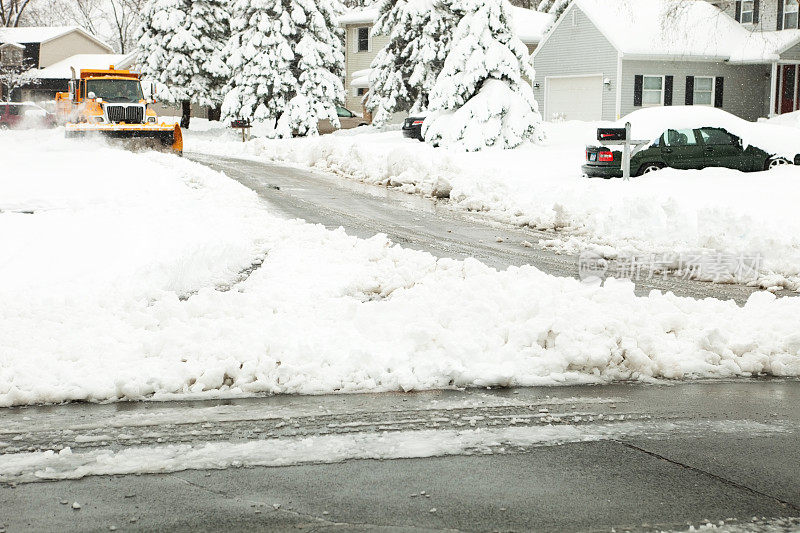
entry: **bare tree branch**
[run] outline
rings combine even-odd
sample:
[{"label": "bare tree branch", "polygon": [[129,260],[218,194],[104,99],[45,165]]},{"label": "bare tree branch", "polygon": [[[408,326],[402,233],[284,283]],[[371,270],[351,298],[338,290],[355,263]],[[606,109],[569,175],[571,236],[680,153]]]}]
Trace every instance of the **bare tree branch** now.
[{"label": "bare tree branch", "polygon": [[20,65],[0,65],[0,87],[6,95],[6,100],[10,102],[13,91],[21,87],[33,85],[37,85],[41,82],[31,67],[30,62],[24,62]]},{"label": "bare tree branch", "polygon": [[22,16],[31,0],[0,0],[0,23],[4,27],[15,27],[19,26]]}]

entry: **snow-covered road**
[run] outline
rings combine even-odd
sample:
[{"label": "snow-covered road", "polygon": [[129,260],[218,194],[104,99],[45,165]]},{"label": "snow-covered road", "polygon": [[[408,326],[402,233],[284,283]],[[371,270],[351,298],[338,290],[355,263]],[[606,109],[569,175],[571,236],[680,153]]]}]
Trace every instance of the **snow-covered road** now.
[{"label": "snow-covered road", "polygon": [[[225,397],[271,393],[313,393],[417,390],[434,388],[592,383],[632,380],[719,378],[761,375],[800,376],[800,300],[755,292],[741,308],[732,301],[688,298],[657,292],[638,297],[631,282],[609,280],[603,287],[548,274],[528,265],[497,270],[471,257],[461,261],[403,247],[378,234],[365,239],[279,216],[253,192],[220,172],[169,154],[133,153],[92,144],[60,141],[56,130],[44,144],[39,136],[5,133],[2,142],[11,147],[0,182],[0,244],[6,253],[0,264],[0,406],[79,400],[96,401]],[[524,250],[518,239],[507,246]],[[441,223],[418,222],[442,230]],[[483,228],[492,237],[496,227]]]},{"label": "snow-covered road", "polygon": [[[288,218],[297,218],[333,229],[344,227],[348,234],[365,239],[381,232],[403,247],[425,251],[439,257],[462,259],[472,257],[491,267],[502,270],[510,266],[532,265],[542,271],[555,276],[579,278],[579,256],[571,253],[558,253],[537,243],[558,238],[558,233],[551,230],[537,230],[498,222],[481,213],[465,213],[446,202],[407,194],[392,188],[377,187],[339,178],[329,173],[257,160],[187,152],[186,157],[222,172],[257,192],[270,206],[272,211]],[[714,283],[675,276],[652,275],[634,279],[636,294],[645,296],[652,290],[669,291],[681,297],[731,299],[742,305],[757,288],[741,284]],[[781,296],[797,296],[798,292],[783,290],[775,292]],[[613,271],[620,262],[611,260],[608,271]]]},{"label": "snow-covered road", "polygon": [[[0,244],[8,253],[0,262],[0,404],[0,412],[0,502],[16,512],[0,514],[0,529],[101,529],[186,530],[255,527],[388,525],[480,529],[481,520],[513,529],[585,529],[587,524],[629,525],[642,515],[642,494],[652,520],[672,526],[705,518],[797,517],[797,378],[800,374],[800,299],[755,292],[743,303],[653,293],[638,297],[631,283],[611,280],[601,287],[529,267],[523,231],[474,221],[409,195],[413,210],[384,190],[386,203],[373,203],[370,193],[331,185],[316,190],[303,172],[279,184],[254,171],[259,163],[236,163],[233,174],[262,195],[205,166],[170,154],[132,153],[93,144],[0,132],[0,141],[11,147],[0,182]],[[393,219],[400,238],[413,247],[478,256],[506,269],[498,270],[473,258],[457,260],[398,245],[375,233],[375,219],[390,227]],[[356,235],[284,217],[320,211],[325,225],[336,226],[348,210]],[[491,391],[487,387],[613,383],[603,388],[539,388]],[[722,382],[640,386],[630,382],[673,383],[706,378]],[[286,393],[369,392],[364,395],[294,396]],[[24,407],[75,400],[119,403]],[[569,258],[535,251],[557,268]],[[333,195],[334,210],[318,202]],[[433,390],[412,396],[395,392]],[[163,511],[183,507],[184,516]],[[608,493],[616,494],[610,515]]]},{"label": "snow-covered road", "polygon": [[[343,178],[428,197],[447,197],[451,206],[466,212],[477,212],[506,224],[558,231],[543,243],[557,250],[573,253],[588,251],[607,257],[709,253],[756,254],[761,258],[758,283],[765,288],[800,288],[800,235],[794,198],[800,194],[800,168],[789,166],[769,172],[744,173],[723,167],[684,171],[669,169],[631,181],[582,178],[580,165],[585,161],[585,145],[596,144],[596,129],[601,123],[577,122],[546,123],[547,141],[544,145],[526,145],[513,150],[488,150],[470,153],[440,148],[402,137],[400,130],[377,131],[371,128],[359,128],[317,137],[282,139],[258,137],[246,143],[238,142],[232,132],[218,125],[207,131],[188,131],[186,138],[186,150],[223,156],[238,155],[332,172]],[[797,136],[796,128],[773,128],[773,140],[784,142]]]}]

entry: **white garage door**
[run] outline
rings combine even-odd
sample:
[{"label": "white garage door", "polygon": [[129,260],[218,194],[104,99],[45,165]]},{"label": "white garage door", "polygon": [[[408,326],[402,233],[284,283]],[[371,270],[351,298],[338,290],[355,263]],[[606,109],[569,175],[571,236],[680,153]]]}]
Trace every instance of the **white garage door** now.
[{"label": "white garage door", "polygon": [[577,76],[573,77],[546,78],[546,85],[545,120],[559,119],[572,120],[602,120],[602,103],[603,85],[602,76]]}]

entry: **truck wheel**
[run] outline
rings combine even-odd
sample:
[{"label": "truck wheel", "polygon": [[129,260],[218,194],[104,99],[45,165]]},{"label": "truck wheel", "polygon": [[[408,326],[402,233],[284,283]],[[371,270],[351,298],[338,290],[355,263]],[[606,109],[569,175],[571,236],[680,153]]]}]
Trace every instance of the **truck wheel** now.
[{"label": "truck wheel", "polygon": [[656,172],[662,169],[664,165],[656,162],[646,163],[641,166],[637,174],[639,176],[649,173]]}]

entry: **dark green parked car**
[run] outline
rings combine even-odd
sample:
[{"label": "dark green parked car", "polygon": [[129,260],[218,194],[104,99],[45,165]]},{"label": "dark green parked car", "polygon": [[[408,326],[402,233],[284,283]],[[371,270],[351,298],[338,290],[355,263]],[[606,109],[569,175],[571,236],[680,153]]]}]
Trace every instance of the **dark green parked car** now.
[{"label": "dark green parked car", "polygon": [[[763,150],[751,145],[745,148],[740,138],[719,127],[703,127],[695,129],[669,129],[648,147],[634,154],[631,158],[631,175],[636,176],[668,167],[679,169],[700,169],[708,167],[726,167],[746,172],[761,171],[777,166],[792,163],[785,158],[772,156]],[[587,146],[586,151],[586,162],[582,167],[583,173],[588,176],[605,178],[622,177],[621,163],[622,159],[621,147],[613,149],[603,146]]]}]

